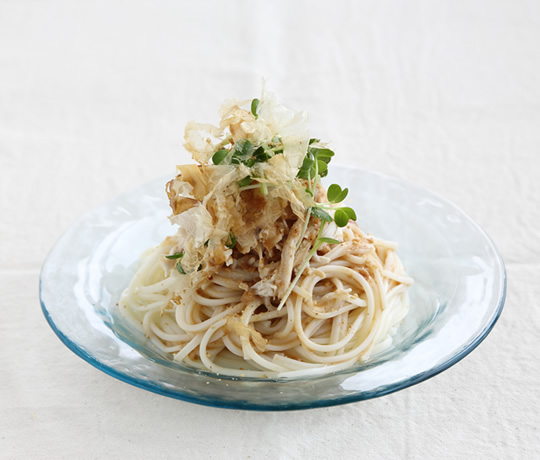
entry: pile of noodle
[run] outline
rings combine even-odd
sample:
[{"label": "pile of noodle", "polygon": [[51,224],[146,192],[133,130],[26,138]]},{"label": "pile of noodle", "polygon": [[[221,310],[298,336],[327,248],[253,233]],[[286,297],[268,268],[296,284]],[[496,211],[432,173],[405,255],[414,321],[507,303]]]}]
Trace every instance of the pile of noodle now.
[{"label": "pile of noodle", "polygon": [[[395,251],[396,245],[365,234],[353,220],[341,229],[333,223],[323,223],[309,212],[310,208],[327,202],[326,190],[318,183],[312,195],[306,191],[306,180],[296,177],[310,143],[304,115],[292,113],[264,94],[256,116],[236,101],[227,102],[222,109],[219,127],[190,123],[186,129],[186,146],[199,165],[178,166],[178,176],[166,185],[172,211],[171,222],[178,225],[178,232],[144,254],[133,280],[121,297],[119,304],[122,314],[145,333],[147,338],[176,361],[191,367],[225,375],[259,377],[299,377],[325,374],[350,367],[389,347],[394,333],[409,309],[407,288],[412,283]],[[249,168],[243,164],[212,165],[209,161],[213,154],[224,145],[247,139],[255,144],[270,143],[278,137],[284,152]],[[338,242],[321,244],[302,271],[303,264],[321,234]],[[240,181],[247,176],[255,178],[249,186]]]}]

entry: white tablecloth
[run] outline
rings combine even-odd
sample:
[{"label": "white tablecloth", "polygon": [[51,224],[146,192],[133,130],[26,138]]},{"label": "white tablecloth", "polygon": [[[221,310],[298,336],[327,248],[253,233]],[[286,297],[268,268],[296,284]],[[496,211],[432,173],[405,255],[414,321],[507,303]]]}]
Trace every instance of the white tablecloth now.
[{"label": "white tablecloth", "polygon": [[[0,289],[2,302],[0,328],[0,458],[310,458],[532,458],[538,455],[539,439],[540,220],[540,3],[532,1],[369,1],[189,1],[113,1],[91,2],[0,0]],[[465,210],[489,233],[504,256],[509,277],[506,307],[494,330],[475,352],[447,371],[419,385],[379,399],[330,408],[284,413],[241,412],[198,406],[149,393],[109,377],[74,355],[56,338],[41,313],[38,295],[39,268],[54,242],[71,223],[93,207],[123,191],[161,175],[173,174],[175,165],[190,161],[182,147],[183,127],[189,119],[216,122],[220,101],[232,96],[246,99],[258,95],[262,76],[284,104],[309,112],[312,134],[331,141],[339,161],[396,175],[439,193]]]}]

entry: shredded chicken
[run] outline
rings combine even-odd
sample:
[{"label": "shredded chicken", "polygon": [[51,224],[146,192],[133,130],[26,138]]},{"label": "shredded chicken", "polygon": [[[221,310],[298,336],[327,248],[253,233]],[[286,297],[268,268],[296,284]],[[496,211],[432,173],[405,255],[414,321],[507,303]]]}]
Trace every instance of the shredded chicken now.
[{"label": "shredded chicken", "polygon": [[295,256],[298,243],[301,236],[301,232],[303,221],[298,219],[291,228],[282,252],[281,255],[281,260],[276,282],[277,288],[277,293],[280,298],[284,295],[290,282],[295,260]]}]

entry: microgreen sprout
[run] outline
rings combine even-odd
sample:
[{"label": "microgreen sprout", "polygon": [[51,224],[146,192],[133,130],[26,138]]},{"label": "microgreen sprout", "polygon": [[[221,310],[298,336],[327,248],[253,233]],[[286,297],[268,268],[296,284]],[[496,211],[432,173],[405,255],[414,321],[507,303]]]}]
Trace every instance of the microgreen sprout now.
[{"label": "microgreen sprout", "polygon": [[225,244],[226,247],[230,249],[232,249],[236,246],[236,242],[237,242],[236,238],[232,232],[229,232],[229,242]]},{"label": "microgreen sprout", "polygon": [[251,103],[251,112],[257,120],[258,117],[257,110],[260,100],[256,98],[254,98]]},{"label": "microgreen sprout", "polygon": [[350,220],[356,221],[356,213],[352,208],[348,207],[344,207],[336,209],[334,217],[335,224],[339,227],[345,227],[348,223],[349,219]]},{"label": "microgreen sprout", "polygon": [[327,197],[329,202],[334,203],[339,203],[343,201],[346,197],[348,194],[348,188],[346,188],[342,190],[340,186],[337,184],[333,184],[331,185],[330,185],[327,191]]},{"label": "microgreen sprout", "polygon": [[173,260],[177,260],[176,264],[176,268],[179,273],[183,275],[187,274],[185,270],[184,270],[182,266],[181,261],[184,256],[184,251],[180,252],[177,252],[171,255],[165,256],[166,259]]},{"label": "microgreen sprout", "polygon": [[221,148],[214,153],[212,157],[212,162],[216,165],[244,164],[251,169],[257,163],[264,163],[274,156],[283,153],[283,146],[280,138],[275,138],[269,143],[263,143],[259,145],[254,145],[249,139],[238,139],[230,149]]},{"label": "microgreen sprout", "polygon": [[217,165],[222,163],[229,153],[229,151],[225,149],[221,149],[214,153],[212,157],[212,162]]},{"label": "microgreen sprout", "polygon": [[176,264],[176,268],[179,273],[183,275],[187,274],[186,273],[181,264],[181,260],[177,260],[179,261]]},{"label": "microgreen sprout", "polygon": [[245,187],[251,184],[252,180],[253,180],[251,176],[248,175],[243,179],[239,181],[238,180],[238,185],[240,188]]}]

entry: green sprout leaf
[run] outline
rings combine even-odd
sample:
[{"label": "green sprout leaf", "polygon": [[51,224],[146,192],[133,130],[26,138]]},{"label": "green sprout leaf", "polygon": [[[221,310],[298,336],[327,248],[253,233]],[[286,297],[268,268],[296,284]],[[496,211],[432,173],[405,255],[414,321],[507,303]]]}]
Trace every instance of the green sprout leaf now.
[{"label": "green sprout leaf", "polygon": [[346,197],[348,194],[348,189],[346,188],[342,190],[340,186],[337,184],[333,184],[328,187],[327,195],[329,202],[334,203],[339,203],[343,201]]},{"label": "green sprout leaf", "polygon": [[229,235],[230,243],[227,243],[224,245],[230,249],[233,249],[236,245],[237,240],[232,232],[229,232]]},{"label": "green sprout leaf", "polygon": [[332,238],[330,238],[322,237],[317,240],[323,243],[334,244],[340,244],[340,242],[339,241]]},{"label": "green sprout leaf", "polygon": [[320,141],[320,139],[312,138],[309,141],[309,145],[310,145],[314,143],[319,143]]},{"label": "green sprout leaf", "polygon": [[335,211],[334,218],[335,223],[340,227],[345,227],[349,221],[349,217],[345,211],[342,211],[344,210],[340,208]]},{"label": "green sprout leaf", "polygon": [[308,180],[314,176],[314,172],[312,175],[312,171],[314,164],[314,160],[307,155],[304,159],[303,163],[297,175],[297,177],[302,178]]},{"label": "green sprout leaf", "polygon": [[313,216],[319,219],[324,223],[326,222],[330,222],[333,220],[331,216],[325,211],[322,209],[318,207],[312,207],[311,214],[312,212]]},{"label": "green sprout leaf", "polygon": [[251,112],[257,120],[258,116],[257,111],[260,100],[256,98],[254,98],[251,103]]},{"label": "green sprout leaf", "polygon": [[339,209],[342,210],[347,215],[350,220],[356,221],[357,217],[355,212],[352,208],[348,207],[343,207]]},{"label": "green sprout leaf", "polygon": [[181,260],[179,260],[176,264],[176,268],[179,273],[183,275],[187,274],[186,273],[183,268],[181,264]]},{"label": "green sprout leaf", "polygon": [[238,182],[238,186],[240,187],[244,187],[250,185],[252,181],[252,177],[248,175],[243,179]]},{"label": "green sprout leaf", "polygon": [[325,177],[328,173],[328,168],[327,163],[319,159],[317,159],[317,165],[318,173],[320,177]]},{"label": "green sprout leaf", "polygon": [[321,148],[309,147],[309,152],[316,158],[328,164],[331,160],[335,153],[331,150],[326,148]]},{"label": "green sprout leaf", "polygon": [[219,149],[212,157],[212,162],[216,165],[218,165],[222,163],[225,159],[229,153],[229,151],[225,149]]},{"label": "green sprout leaf", "polygon": [[184,255],[184,254],[183,250],[182,252],[177,252],[171,255],[166,256],[164,257],[170,260],[177,260],[176,267],[177,271],[181,274],[186,274],[181,264],[181,261]]},{"label": "green sprout leaf", "polygon": [[265,162],[272,156],[265,150],[263,146],[260,146],[254,151],[253,156],[255,161],[260,163]]},{"label": "green sprout leaf", "polygon": [[[302,165],[297,175],[297,177],[310,180],[315,178],[317,174],[321,177],[326,177],[328,170],[328,165],[334,155],[332,150],[325,148],[308,147],[308,149]],[[319,139],[310,139],[310,143],[319,142]]]}]

